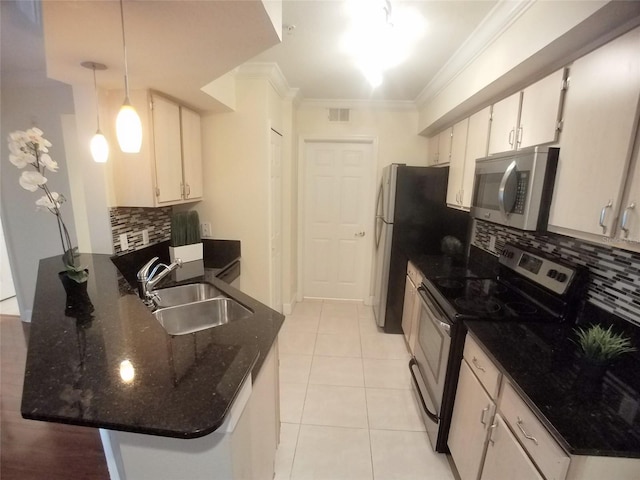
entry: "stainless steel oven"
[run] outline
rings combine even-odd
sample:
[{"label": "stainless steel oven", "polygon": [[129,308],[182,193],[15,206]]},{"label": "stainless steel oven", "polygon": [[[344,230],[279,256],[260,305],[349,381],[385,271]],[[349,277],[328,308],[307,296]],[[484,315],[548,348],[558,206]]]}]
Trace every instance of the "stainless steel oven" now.
[{"label": "stainless steel oven", "polygon": [[451,335],[453,326],[445,314],[437,305],[423,285],[418,288],[418,293],[420,297],[420,310],[418,321],[415,351],[415,355],[411,360],[409,366],[413,382],[413,389],[418,401],[429,438],[434,448],[437,449],[439,431],[442,425],[441,411],[449,361],[452,343]]},{"label": "stainless steel oven", "polygon": [[475,218],[505,225],[522,230],[546,230],[558,158],[559,148],[551,148],[535,147],[530,149],[493,155],[476,161],[474,188],[472,198],[471,214]]}]

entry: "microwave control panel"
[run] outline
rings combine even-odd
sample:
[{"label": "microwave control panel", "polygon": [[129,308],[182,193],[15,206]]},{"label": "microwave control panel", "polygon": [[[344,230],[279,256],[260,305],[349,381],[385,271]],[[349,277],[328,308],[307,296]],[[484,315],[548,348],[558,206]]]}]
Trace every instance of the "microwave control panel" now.
[{"label": "microwave control panel", "polygon": [[517,173],[517,178],[516,197],[514,206],[513,213],[520,214],[524,214],[525,210],[528,187],[529,181],[529,171],[522,171]]}]

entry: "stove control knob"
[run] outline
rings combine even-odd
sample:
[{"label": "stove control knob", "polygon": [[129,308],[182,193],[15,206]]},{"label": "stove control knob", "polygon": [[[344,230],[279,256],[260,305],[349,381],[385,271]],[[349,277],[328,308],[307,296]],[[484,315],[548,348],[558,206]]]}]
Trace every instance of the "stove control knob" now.
[{"label": "stove control knob", "polygon": [[562,283],[566,281],[567,279],[567,275],[564,273],[559,273],[557,276],[557,281]]},{"label": "stove control knob", "polygon": [[547,276],[553,279],[556,279],[558,276],[558,271],[554,269],[550,269],[552,270],[549,270]]}]

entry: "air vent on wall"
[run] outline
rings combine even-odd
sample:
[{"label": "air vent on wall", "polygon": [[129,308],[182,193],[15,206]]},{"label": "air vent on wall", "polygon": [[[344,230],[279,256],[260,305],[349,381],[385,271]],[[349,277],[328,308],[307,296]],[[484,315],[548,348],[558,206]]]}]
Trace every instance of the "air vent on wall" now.
[{"label": "air vent on wall", "polygon": [[350,109],[346,108],[328,108],[329,112],[328,117],[330,122],[349,122],[350,116]]}]

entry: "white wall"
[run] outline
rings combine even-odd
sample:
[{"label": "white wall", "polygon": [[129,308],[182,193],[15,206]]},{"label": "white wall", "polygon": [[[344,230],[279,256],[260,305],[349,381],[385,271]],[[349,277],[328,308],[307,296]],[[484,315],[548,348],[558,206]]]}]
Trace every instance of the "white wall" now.
[{"label": "white wall", "polygon": [[303,102],[297,112],[296,126],[298,135],[302,137],[306,136],[339,137],[358,135],[373,137],[378,139],[378,172],[385,166],[392,163],[403,163],[416,166],[427,165],[427,139],[418,135],[418,113],[416,109],[404,107],[396,108],[391,107],[385,108],[377,106],[362,106],[351,108],[349,123],[329,122],[327,108],[336,104],[325,105],[314,102]]},{"label": "white wall", "polygon": [[268,266],[269,258],[268,237],[269,225],[268,196],[269,179],[268,173],[269,137],[268,105],[267,96],[270,87],[265,79],[238,75],[236,87],[236,112],[209,115],[202,118],[204,200],[196,205],[201,221],[211,221],[213,238],[241,240],[242,258],[241,289],[263,303],[269,303],[269,281]]}]

